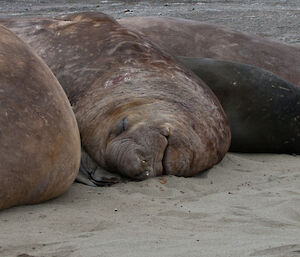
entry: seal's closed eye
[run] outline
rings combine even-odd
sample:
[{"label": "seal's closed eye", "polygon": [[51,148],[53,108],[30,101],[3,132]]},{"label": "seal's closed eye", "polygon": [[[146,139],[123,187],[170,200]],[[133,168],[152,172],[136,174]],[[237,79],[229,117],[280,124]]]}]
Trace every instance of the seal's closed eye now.
[{"label": "seal's closed eye", "polygon": [[128,118],[124,117],[121,122],[121,124],[120,135],[122,133],[127,129],[128,125],[127,119]]},{"label": "seal's closed eye", "polygon": [[116,121],[119,122],[114,125],[116,126],[113,126],[108,135],[108,140],[109,138],[108,142],[109,141],[117,137],[125,131],[127,130],[128,126],[128,121],[127,117],[125,117],[120,121],[122,122]]}]

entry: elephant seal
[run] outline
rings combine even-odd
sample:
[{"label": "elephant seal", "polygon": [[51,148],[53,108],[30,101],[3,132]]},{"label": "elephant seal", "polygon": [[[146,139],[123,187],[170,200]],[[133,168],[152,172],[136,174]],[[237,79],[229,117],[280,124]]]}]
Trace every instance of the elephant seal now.
[{"label": "elephant seal", "polygon": [[56,18],[11,19],[1,21],[35,49],[51,68],[68,95],[78,122],[83,147],[91,158],[102,168],[138,180],[165,174],[181,176],[191,176],[209,168],[220,161],[228,150],[230,143],[230,130],[223,110],[217,99],[208,87],[196,76],[167,54],[161,51],[141,36],[124,28],[113,19],[103,13],[80,13]]},{"label": "elephant seal", "polygon": [[205,82],[213,91],[220,101],[229,121],[232,137],[230,151],[241,152],[260,152],[283,153],[300,153],[300,88],[292,84],[265,70],[252,66],[244,64],[211,59],[191,58],[181,57],[179,59]]},{"label": "elephant seal", "polygon": [[76,120],[66,95],[56,79],[44,62],[22,41],[6,28],[0,25],[0,143],[0,210],[18,205],[39,203],[58,196],[67,190],[76,178],[80,161],[80,139]]},{"label": "elephant seal", "polygon": [[118,20],[120,24],[129,29],[133,29],[141,33],[166,51],[175,56],[179,56],[205,58],[210,58],[243,63],[259,67],[271,72],[295,85],[300,86],[300,48],[298,47],[266,39],[252,34],[240,32],[223,26],[202,23],[198,21],[167,17],[129,17]]}]

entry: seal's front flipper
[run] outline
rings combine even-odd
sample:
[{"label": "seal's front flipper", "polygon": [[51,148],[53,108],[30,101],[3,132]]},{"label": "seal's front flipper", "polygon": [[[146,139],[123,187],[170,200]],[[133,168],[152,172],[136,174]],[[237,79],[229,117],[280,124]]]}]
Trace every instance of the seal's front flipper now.
[{"label": "seal's front flipper", "polygon": [[78,182],[86,185],[93,186],[98,186],[90,180],[89,177],[88,173],[85,172],[80,168],[79,172],[76,178],[76,182]]},{"label": "seal's front flipper", "polygon": [[90,181],[94,183],[97,186],[108,186],[121,182],[122,178],[118,175],[117,174],[113,174],[105,170],[98,166],[97,169],[90,173]]},{"label": "seal's front flipper", "polygon": [[110,186],[117,183],[121,182],[122,178],[117,174],[114,174],[109,172],[98,166],[98,165],[86,152],[82,147],[81,152],[81,160],[79,172],[77,176],[76,181],[90,186]]}]

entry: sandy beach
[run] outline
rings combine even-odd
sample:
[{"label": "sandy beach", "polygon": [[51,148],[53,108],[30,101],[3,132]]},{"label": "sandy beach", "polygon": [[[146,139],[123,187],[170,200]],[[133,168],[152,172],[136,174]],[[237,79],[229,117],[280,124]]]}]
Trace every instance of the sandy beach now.
[{"label": "sandy beach", "polygon": [[221,163],[205,173],[193,178],[166,177],[149,179],[143,182],[130,182],[107,188],[94,188],[75,183],[65,195],[41,205],[16,207],[0,212],[1,241],[0,256],[83,256],[126,256],[135,257],[173,256],[280,256],[285,257],[300,256],[300,175],[299,166],[300,158],[288,155],[259,154],[239,154],[229,153]]},{"label": "sandy beach", "polygon": [[[169,176],[149,179],[145,181],[121,183],[110,187],[95,188],[76,183],[62,196],[42,204],[16,207],[0,212],[0,256],[7,257],[132,257],[195,257],[264,256],[293,257],[300,256],[300,156],[280,154],[250,154],[228,153],[222,162],[200,175],[190,178],[181,178]],[[293,44],[299,44],[300,4],[299,0],[285,1],[276,0],[234,1],[217,0],[205,1],[158,1],[149,9],[149,1],[39,1],[0,1],[0,18],[19,15],[56,15],[61,13],[94,10],[103,11],[118,19],[127,15],[167,15],[185,18],[191,18],[215,24],[223,24],[241,30],[254,33]]]}]

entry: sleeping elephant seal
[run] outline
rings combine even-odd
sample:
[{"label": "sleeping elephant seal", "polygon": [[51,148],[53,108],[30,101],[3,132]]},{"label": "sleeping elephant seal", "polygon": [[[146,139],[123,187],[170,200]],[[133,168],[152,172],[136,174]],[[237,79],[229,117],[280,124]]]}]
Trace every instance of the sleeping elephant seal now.
[{"label": "sleeping elephant seal", "polygon": [[167,17],[127,17],[119,20],[119,23],[129,29],[133,29],[143,34],[165,50],[175,56],[195,57],[204,58],[211,58],[243,63],[259,67],[269,71],[300,87],[300,48],[298,47],[270,40],[251,34],[241,32],[217,25],[207,24],[197,21]]},{"label": "sleeping elephant seal", "polygon": [[39,203],[58,196],[67,190],[75,179],[78,172],[80,157],[80,141],[78,127],[69,102],[63,90],[54,76],[44,62],[26,45],[11,32],[0,25],[0,156],[0,210],[17,205]]},{"label": "sleeping elephant seal", "polygon": [[190,71],[137,34],[124,28],[111,18],[101,13],[82,13],[54,19],[15,19],[3,21],[6,25],[36,49],[52,70],[64,88],[72,105],[78,122],[83,146],[88,154],[100,166],[109,171],[118,173],[134,179],[143,179],[164,174],[171,174],[179,176],[190,176],[207,169],[221,160],[229,148],[230,140],[230,132],[225,115],[217,99],[208,87]]},{"label": "sleeping elephant seal", "polygon": [[284,153],[300,153],[300,88],[291,84],[268,71],[249,65],[225,61],[211,59],[189,58],[181,57],[179,60],[197,74],[213,91],[219,99],[228,119],[231,128],[232,140],[230,150],[238,152],[261,152]]}]

